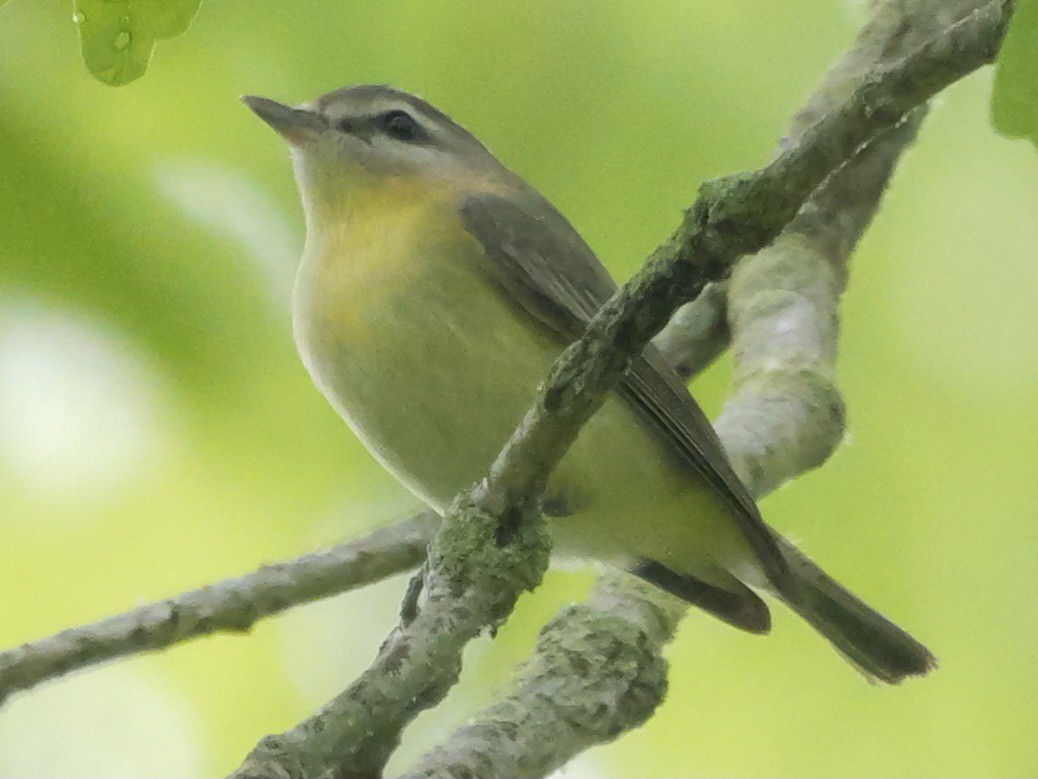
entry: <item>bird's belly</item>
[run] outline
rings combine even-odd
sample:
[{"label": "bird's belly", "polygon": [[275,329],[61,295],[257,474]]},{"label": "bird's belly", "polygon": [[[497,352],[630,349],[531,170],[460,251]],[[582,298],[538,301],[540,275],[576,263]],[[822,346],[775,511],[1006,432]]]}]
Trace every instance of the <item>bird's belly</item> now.
[{"label": "bird's belly", "polygon": [[560,552],[623,564],[643,559],[658,561],[682,573],[697,573],[710,580],[712,568],[729,568],[745,560],[754,559],[749,546],[719,495],[664,446],[618,395],[611,395],[598,413],[586,425],[551,479],[548,496],[558,492],[570,513],[551,521],[554,545]]},{"label": "bird's belly", "polygon": [[310,282],[304,265],[297,283],[295,325],[297,345],[317,386],[348,423],[372,454],[409,489],[441,511],[457,493],[482,476],[521,418],[557,349],[519,321],[505,301],[485,286],[486,281],[465,265],[434,264],[418,257],[407,274],[380,278],[375,274],[357,274],[342,284],[328,283],[325,273],[320,284]]},{"label": "bird's belly", "polygon": [[[326,319],[297,322],[298,345],[318,386],[376,458],[410,490],[442,513],[454,496],[483,476],[535,397],[536,388],[561,348],[541,334],[536,324],[462,270],[451,276],[440,274],[435,285],[421,284],[424,294],[418,298],[407,288],[381,288],[375,301],[371,291],[335,305],[351,309],[349,326]],[[679,465],[618,396],[612,396],[587,425],[552,476],[546,495],[557,552],[621,563],[648,557],[689,573],[719,565],[726,568],[750,555],[744,539],[717,494]],[[355,319],[367,304],[374,319],[359,325]]]}]

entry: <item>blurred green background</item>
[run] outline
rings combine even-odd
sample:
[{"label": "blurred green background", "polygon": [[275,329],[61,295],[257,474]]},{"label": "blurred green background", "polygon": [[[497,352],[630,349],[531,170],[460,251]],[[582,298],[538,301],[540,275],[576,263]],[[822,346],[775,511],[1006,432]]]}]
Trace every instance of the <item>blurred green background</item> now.
[{"label": "blurred green background", "polygon": [[[352,536],[409,513],[414,501],[383,474],[312,387],[291,345],[287,295],[302,240],[301,214],[284,147],[236,98],[246,92],[297,103],[347,83],[389,82],[417,92],[455,116],[568,214],[619,279],[626,278],[674,224],[704,178],[760,165],[833,58],[850,42],[863,14],[860,4],[827,0],[658,2],[347,2],[343,0],[206,2],[186,35],[160,44],[146,77],[119,90],[96,83],[81,63],[70,3],[10,0],[0,12],[0,645],[11,645]],[[771,638],[749,637],[700,614],[690,615],[670,649],[671,693],[656,717],[634,734],[585,755],[564,771],[570,776],[789,775],[1031,775],[1038,770],[1038,604],[1038,403],[1038,217],[1038,155],[1024,142],[1003,140],[988,127],[989,72],[982,72],[942,95],[855,259],[844,306],[839,380],[849,405],[849,436],[829,464],[764,501],[763,512],[839,578],[934,648],[942,665],[932,677],[894,689],[870,688],[798,619],[778,608]],[[219,637],[83,673],[16,697],[0,711],[0,776],[208,776],[229,772],[260,735],[292,726],[361,671],[394,621],[404,582],[401,578],[263,623],[249,637]],[[493,643],[479,640],[469,651],[464,682],[437,712],[420,717],[390,769],[399,769],[491,695],[528,651],[540,623],[589,587],[589,572],[553,572]],[[723,360],[694,386],[711,414],[723,403],[729,369]]]}]

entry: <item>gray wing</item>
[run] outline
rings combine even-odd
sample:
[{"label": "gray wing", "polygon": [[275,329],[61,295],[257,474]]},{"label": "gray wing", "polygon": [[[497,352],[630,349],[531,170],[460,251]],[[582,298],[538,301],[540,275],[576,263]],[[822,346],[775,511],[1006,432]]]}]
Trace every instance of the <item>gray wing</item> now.
[{"label": "gray wing", "polygon": [[[490,194],[471,195],[459,206],[463,224],[484,248],[490,277],[564,345],[579,337],[587,323],[617,288],[606,270],[569,222],[546,201],[530,192],[517,201]],[[618,391],[658,433],[668,448],[719,492],[730,508],[772,582],[781,590],[788,579],[788,567],[748,491],[732,469],[713,428],[679,378],[652,346],[633,359]]]}]

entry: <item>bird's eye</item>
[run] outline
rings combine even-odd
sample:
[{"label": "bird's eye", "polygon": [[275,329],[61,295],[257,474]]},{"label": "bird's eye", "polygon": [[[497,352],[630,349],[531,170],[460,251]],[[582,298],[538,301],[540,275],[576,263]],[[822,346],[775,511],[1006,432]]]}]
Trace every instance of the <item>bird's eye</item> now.
[{"label": "bird's eye", "polygon": [[391,110],[382,115],[379,119],[380,126],[385,133],[394,139],[407,142],[417,141],[422,135],[422,131],[416,120],[409,114],[402,110]]}]

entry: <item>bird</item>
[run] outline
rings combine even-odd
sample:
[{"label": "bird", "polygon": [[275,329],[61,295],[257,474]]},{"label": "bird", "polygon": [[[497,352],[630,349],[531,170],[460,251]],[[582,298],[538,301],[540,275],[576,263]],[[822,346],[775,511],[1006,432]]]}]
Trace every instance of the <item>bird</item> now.
[{"label": "bird", "polygon": [[[544,196],[500,161],[475,136],[424,99],[387,85],[363,85],[340,88],[296,107],[253,95],[241,100],[288,143],[306,222],[306,239],[293,290],[293,334],[302,361],[319,390],[379,463],[410,491],[443,515],[456,495],[482,477],[532,401],[551,364],[617,289],[614,280],[573,226]],[[760,635],[771,630],[770,610],[761,592],[777,597],[832,643],[870,681],[894,683],[934,668],[935,657],[920,643],[844,589],[765,522],[752,496],[734,471],[713,428],[685,385],[651,344],[632,359],[619,384],[585,426],[550,477],[542,501],[556,556],[596,561],[628,571],[739,629]]]}]

